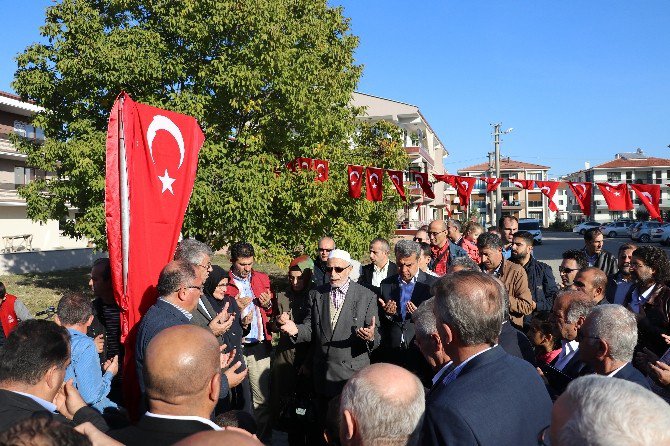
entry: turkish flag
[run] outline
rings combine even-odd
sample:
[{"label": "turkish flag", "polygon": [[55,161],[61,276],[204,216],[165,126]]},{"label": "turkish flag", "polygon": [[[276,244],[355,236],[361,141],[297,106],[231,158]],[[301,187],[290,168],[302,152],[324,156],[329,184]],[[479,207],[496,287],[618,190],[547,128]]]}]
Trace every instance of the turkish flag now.
[{"label": "turkish flag", "polygon": [[414,173],[416,182],[421,188],[425,196],[429,198],[434,199],[435,195],[432,189],[431,184],[428,179],[428,173],[424,173],[416,171],[411,171]]},{"label": "turkish flag", "polygon": [[456,188],[458,197],[459,197],[461,206],[468,206],[471,193],[475,183],[477,179],[473,177],[466,177],[458,176],[456,178],[457,184]]},{"label": "turkish flag", "polygon": [[610,211],[627,211],[633,209],[633,205],[626,183],[622,183],[615,185],[608,183],[596,183],[604,197]]},{"label": "turkish flag", "polygon": [[314,181],[323,182],[328,181],[329,171],[329,161],[325,160],[315,159],[313,161],[313,167],[317,174]]},{"label": "turkish flag", "polygon": [[567,182],[567,183],[575,197],[579,206],[580,206],[582,213],[586,216],[590,216],[591,212],[592,188],[592,183],[572,182]]},{"label": "turkish flag", "polygon": [[361,194],[362,178],[363,170],[363,166],[353,165],[348,165],[348,186],[349,196],[352,198],[360,198]]},{"label": "turkish flag", "polygon": [[296,159],[297,163],[297,168],[304,170],[311,170],[312,168],[313,159],[309,158],[301,157]]},{"label": "turkish flag", "polygon": [[542,193],[544,195],[548,198],[549,202],[548,205],[550,210],[554,212],[558,211],[557,205],[553,202],[553,198],[560,183],[553,181],[536,181],[535,183]]},{"label": "turkish flag", "polygon": [[525,180],[513,179],[509,179],[510,182],[515,186],[522,189],[532,190],[534,187],[534,180]]},{"label": "turkish flag", "polygon": [[497,190],[499,186],[504,180],[504,178],[487,177],[483,177],[482,180],[486,182],[487,186],[487,193],[493,192]]},{"label": "turkish flag", "polygon": [[649,213],[650,217],[659,221],[662,222],[663,220],[660,213],[660,185],[656,184],[631,184],[631,188],[635,191],[638,197]]},{"label": "turkish flag", "polygon": [[110,114],[106,147],[105,215],[114,296],[121,310],[120,328],[121,338],[125,345],[124,380],[128,387],[126,397],[131,398],[139,396],[134,364],[135,333],[133,329],[144,313],[157,299],[156,285],[160,271],[173,257],[195,180],[199,151],[204,141],[204,136],[196,120],[192,117],[134,102],[127,93],[123,92],[117,97]]},{"label": "turkish flag", "polygon": [[393,170],[387,170],[386,171],[388,175],[396,190],[403,200],[406,201],[406,196],[404,191],[403,182],[403,171]]},{"label": "turkish flag", "polygon": [[370,201],[382,201],[383,183],[383,169],[374,167],[366,167],[366,199]]},{"label": "turkish flag", "polygon": [[453,175],[447,174],[441,175],[437,174],[433,174],[434,178],[438,181],[442,181],[451,186],[454,188],[457,188],[457,177]]}]

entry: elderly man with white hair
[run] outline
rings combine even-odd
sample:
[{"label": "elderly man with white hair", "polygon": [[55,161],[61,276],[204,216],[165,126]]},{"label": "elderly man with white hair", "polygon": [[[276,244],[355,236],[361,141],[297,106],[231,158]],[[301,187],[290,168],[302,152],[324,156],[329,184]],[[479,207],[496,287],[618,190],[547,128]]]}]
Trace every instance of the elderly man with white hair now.
[{"label": "elderly man with white hair", "polygon": [[571,382],[564,393],[560,396],[553,407],[551,422],[539,435],[538,444],[561,446],[583,445],[588,446],[653,446],[670,444],[670,406],[662,399],[653,393],[629,381],[592,375],[579,378]]},{"label": "elderly man with white hair", "polygon": [[329,283],[310,291],[307,315],[302,324],[296,325],[285,312],[278,319],[282,331],[286,332],[295,343],[311,342],[313,346],[312,371],[316,393],[320,400],[320,407],[325,408],[328,400],[341,392],[347,380],[357,371],[370,364],[370,354],[379,344],[377,298],[373,292],[351,280],[352,261],[349,253],[340,249],[336,249],[331,252],[327,261],[326,271],[329,276]]},{"label": "elderly man with white hair", "polygon": [[381,363],[371,365],[356,373],[345,385],[340,401],[340,443],[345,446],[365,446],[370,445],[399,446],[414,446],[419,444],[419,437],[425,410],[424,388],[417,377],[403,368],[390,364]]}]

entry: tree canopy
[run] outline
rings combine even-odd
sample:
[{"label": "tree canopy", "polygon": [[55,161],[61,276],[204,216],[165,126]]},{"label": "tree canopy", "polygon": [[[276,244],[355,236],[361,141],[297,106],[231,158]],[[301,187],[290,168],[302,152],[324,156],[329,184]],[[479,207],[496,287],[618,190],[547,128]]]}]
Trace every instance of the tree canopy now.
[{"label": "tree canopy", "polygon": [[[19,94],[47,110],[37,115],[34,124],[44,129],[47,140],[42,144],[20,143],[30,165],[56,175],[32,182],[19,192],[27,199],[29,216],[35,220],[64,219],[70,206],[78,210],[76,218],[65,222],[66,235],[91,238],[101,250],[106,248],[104,210],[106,120],[117,93],[125,89],[134,100],[197,117],[207,139],[200,153],[197,178],[183,227],[183,234],[201,239],[216,249],[241,239],[253,243],[263,256],[283,263],[300,248],[311,253],[321,235],[333,235],[340,246],[360,256],[373,236],[390,236],[401,203],[389,181],[385,179],[386,199],[378,204],[347,197],[346,164],[352,163],[404,170],[407,164],[398,129],[389,123],[357,124],[349,103],[363,68],[355,64],[353,54],[358,42],[340,8],[330,8],[324,0],[63,0],[47,9],[45,25],[40,29],[44,42],[31,45],[17,57],[18,66],[13,86]],[[323,183],[313,181],[314,172],[288,173],[283,166],[298,155],[331,160],[330,179]]]}]

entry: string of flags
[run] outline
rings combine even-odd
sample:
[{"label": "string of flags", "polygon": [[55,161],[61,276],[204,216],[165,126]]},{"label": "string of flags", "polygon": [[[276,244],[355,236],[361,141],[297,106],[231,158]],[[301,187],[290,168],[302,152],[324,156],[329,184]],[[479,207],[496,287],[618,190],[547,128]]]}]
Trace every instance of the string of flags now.
[{"label": "string of flags", "polygon": [[[413,170],[409,170],[420,188],[424,197],[434,199],[433,185],[439,182],[444,182],[455,189],[462,207],[468,206],[472,191],[477,180],[485,181],[487,193],[494,192],[506,180],[519,189],[533,190],[537,188],[548,200],[548,207],[555,212],[559,210],[553,198],[562,182],[497,178],[493,177],[471,177],[446,174],[444,175],[433,174],[434,182],[429,181],[429,174]],[[634,208],[628,188],[629,185],[649,213],[651,218],[662,222],[660,210],[660,184],[636,184],[599,182],[594,184],[599,188],[610,211],[630,211]],[[362,187],[365,183],[365,199],[372,201],[383,201],[383,176],[385,171],[401,199],[407,201],[403,183],[404,171],[349,164],[347,168],[348,178],[348,195],[352,198],[359,199],[362,195]],[[286,167],[289,171],[312,170],[317,173],[313,181],[326,182],[329,176],[329,161],[325,160],[300,157],[288,163]],[[593,182],[564,182],[571,189],[584,216],[590,216]]]}]

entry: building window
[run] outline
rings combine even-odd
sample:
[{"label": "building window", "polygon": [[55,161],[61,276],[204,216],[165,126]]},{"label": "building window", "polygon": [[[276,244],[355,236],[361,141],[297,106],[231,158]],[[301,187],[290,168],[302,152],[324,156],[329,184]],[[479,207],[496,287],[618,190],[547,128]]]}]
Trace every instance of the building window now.
[{"label": "building window", "polygon": [[607,181],[612,183],[616,183],[621,182],[621,172],[607,172]]},{"label": "building window", "polygon": [[632,184],[632,171],[627,171],[626,174],[626,183],[630,184],[631,182]]},{"label": "building window", "polygon": [[43,141],[45,139],[43,129],[34,127],[30,124],[18,120],[14,122],[14,132],[18,135],[25,138],[31,139],[35,139],[39,141]]},{"label": "building window", "polygon": [[14,166],[14,175],[15,179],[14,183],[17,190],[21,186],[28,184],[35,179],[35,169],[31,168],[28,168],[20,166]]},{"label": "building window", "polygon": [[610,219],[614,221],[617,220],[621,219],[623,217],[621,211],[610,211],[609,213]]},{"label": "building window", "polygon": [[563,199],[559,199],[558,201],[558,205],[561,206],[564,204],[564,200]]},{"label": "building window", "polygon": [[655,183],[658,184],[662,184],[662,172],[660,171],[655,171]]},{"label": "building window", "polygon": [[528,202],[528,206],[531,207],[542,207],[542,200],[529,200]]},{"label": "building window", "polygon": [[543,212],[540,212],[532,211],[528,213],[529,217],[529,218],[536,219],[540,220],[541,223],[543,220]]},{"label": "building window", "polygon": [[542,181],[542,174],[541,172],[539,173],[526,173],[526,179],[531,180]]}]

